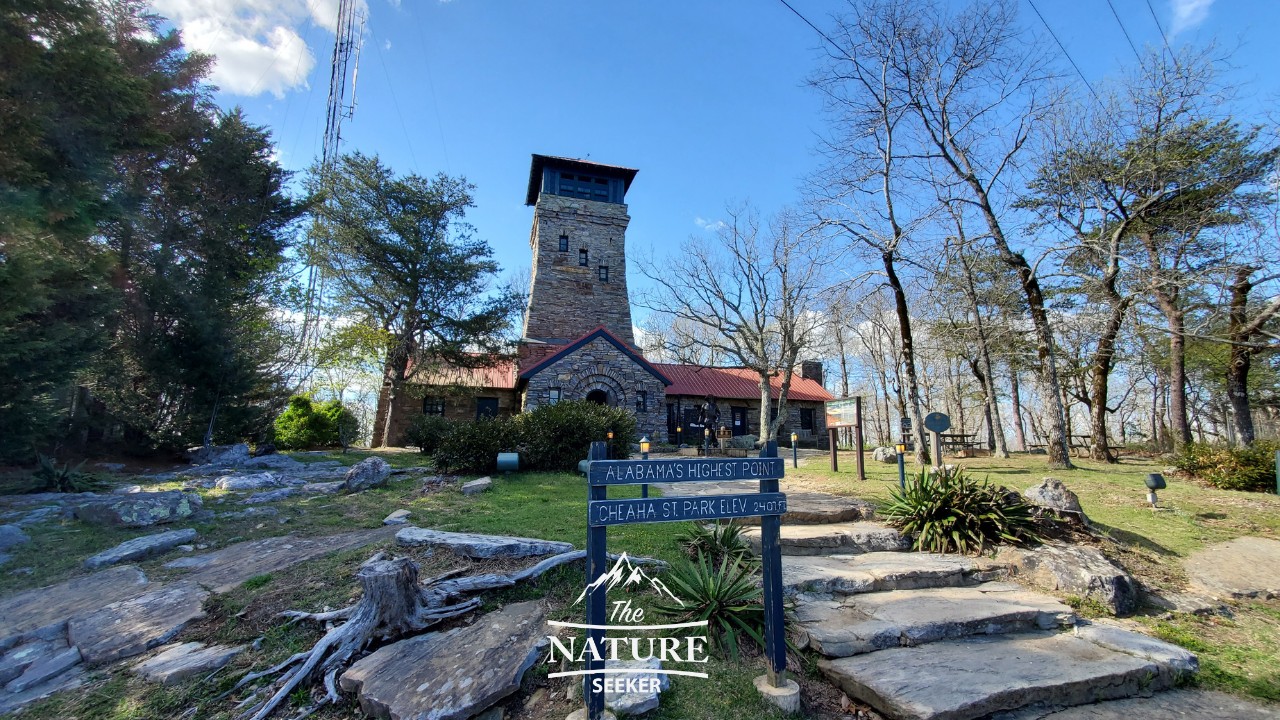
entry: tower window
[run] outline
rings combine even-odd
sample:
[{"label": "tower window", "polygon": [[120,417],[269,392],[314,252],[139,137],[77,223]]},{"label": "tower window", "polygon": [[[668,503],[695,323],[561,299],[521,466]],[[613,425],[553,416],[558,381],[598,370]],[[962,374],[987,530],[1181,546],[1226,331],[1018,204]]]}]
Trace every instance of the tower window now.
[{"label": "tower window", "polygon": [[560,172],[558,180],[558,195],[603,202],[610,202],[610,181],[606,178],[580,174],[576,173]]},{"label": "tower window", "polygon": [[561,234],[559,237],[558,251],[563,252],[568,252],[569,246],[569,239],[567,234]]},{"label": "tower window", "polygon": [[561,388],[557,387],[549,388],[548,404],[553,405],[558,403],[561,398]]},{"label": "tower window", "polygon": [[598,277],[601,282],[609,282],[609,267],[603,265],[598,267]]},{"label": "tower window", "polygon": [[584,248],[579,250],[579,265],[585,267],[589,265],[588,258],[588,250]]}]

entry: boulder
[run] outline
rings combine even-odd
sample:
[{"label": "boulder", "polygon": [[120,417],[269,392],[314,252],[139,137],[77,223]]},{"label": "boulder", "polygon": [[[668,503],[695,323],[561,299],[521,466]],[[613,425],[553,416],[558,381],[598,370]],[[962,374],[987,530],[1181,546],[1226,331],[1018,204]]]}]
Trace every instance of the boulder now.
[{"label": "boulder", "polygon": [[253,457],[262,457],[277,454],[277,447],[272,443],[269,442],[257,445],[252,453]]},{"label": "boulder", "polygon": [[896,464],[897,460],[897,454],[895,449],[890,447],[876,447],[872,453],[872,459],[877,462]]},{"label": "boulder", "polygon": [[1080,504],[1077,495],[1066,487],[1060,480],[1050,477],[1045,477],[1041,483],[1025,490],[1023,496],[1030,503],[1040,508],[1045,512],[1061,519],[1078,524],[1088,525],[1089,521]]},{"label": "boulder", "polygon": [[92,664],[111,661],[134,656],[167,642],[175,636],[191,621],[204,617],[203,604],[210,592],[192,582],[178,582],[159,587],[136,597],[109,604],[90,614],[73,618],[68,624],[67,635],[72,644],[78,647],[86,663]]},{"label": "boulder", "polygon": [[387,516],[382,523],[385,525],[395,525],[406,524],[408,518],[411,514],[409,510],[403,509],[398,509]]},{"label": "boulder", "polygon": [[1057,544],[1047,544],[1032,548],[1001,547],[996,561],[1012,563],[1016,574],[1047,589],[1094,599],[1107,606],[1115,615],[1129,615],[1136,609],[1139,597],[1139,584],[1122,569],[1111,562],[1096,548],[1090,546]]},{"label": "boulder", "polygon": [[76,647],[68,647],[43,657],[29,665],[20,676],[8,682],[4,687],[5,691],[12,693],[20,693],[54,678],[60,675],[81,662],[81,654]]},{"label": "boulder", "polygon": [[30,538],[19,526],[11,524],[0,525],[0,551],[7,550],[22,544],[30,542]]},{"label": "boulder", "polygon": [[22,675],[31,665],[47,657],[54,655],[67,647],[65,641],[55,641],[37,639],[20,645],[12,649],[0,656],[0,685],[6,684]]},{"label": "boulder", "polygon": [[293,487],[289,487],[256,493],[241,502],[241,504],[255,504],[282,500],[301,493],[301,488]]},{"label": "boulder", "polygon": [[187,451],[188,458],[193,465],[211,465],[221,467],[236,466],[250,459],[251,454],[247,445],[243,443],[219,446],[202,446],[191,448]]},{"label": "boulder", "polygon": [[409,526],[395,534],[398,545],[413,547],[423,546],[447,549],[459,556],[474,558],[515,557],[538,556],[573,551],[573,545],[569,543],[528,538],[447,532]]},{"label": "boulder", "polygon": [[126,541],[113,548],[99,553],[85,560],[84,565],[91,570],[124,562],[144,559],[161,554],[182,544],[193,542],[198,534],[195,529],[183,529],[144,536]]},{"label": "boulder", "polygon": [[305,494],[334,494],[342,491],[345,486],[345,481],[337,480],[339,481],[308,483],[300,487],[301,492]]},{"label": "boulder", "polygon": [[236,655],[243,651],[246,646],[226,646],[218,645],[206,647],[203,643],[195,642],[174,644],[161,649],[159,653],[135,666],[132,672],[149,680],[165,685],[172,685],[195,675],[219,669],[224,666]]},{"label": "boulder", "polygon": [[385,484],[391,473],[391,467],[386,461],[376,457],[369,457],[356,464],[345,474],[344,487],[347,492],[357,492]]},{"label": "boulder", "polygon": [[268,472],[258,474],[242,475],[230,475],[219,477],[214,483],[215,488],[228,491],[245,491],[279,487],[281,483],[276,476]]},{"label": "boulder", "polygon": [[270,469],[289,471],[306,469],[307,465],[287,455],[272,454],[253,457],[237,465],[241,468]]},{"label": "boulder", "polygon": [[127,495],[99,498],[75,507],[75,516],[83,521],[95,524],[122,527],[147,527],[158,524],[170,523],[191,517],[197,511],[201,509],[202,503],[198,494],[176,491],[142,492]]},{"label": "boulder", "polygon": [[[658,707],[660,693],[666,691],[670,685],[670,676],[659,673],[635,673],[617,679],[635,681],[648,689],[629,692],[624,690],[605,692],[605,707],[623,716],[636,716],[652,711]],[[626,668],[633,669],[661,670],[661,661],[656,656],[640,661],[606,661],[606,669]]]},{"label": "boulder", "polygon": [[491,478],[486,477],[468,482],[462,485],[461,489],[464,495],[475,495],[491,489],[493,484]]},{"label": "boulder", "polygon": [[518,690],[523,674],[542,656],[547,640],[544,607],[536,601],[509,605],[501,610],[484,615],[473,624],[442,632],[432,632],[385,646],[358,661],[342,674],[339,684],[344,691],[356,693],[363,713],[376,718],[430,718],[434,720],[469,720]]}]

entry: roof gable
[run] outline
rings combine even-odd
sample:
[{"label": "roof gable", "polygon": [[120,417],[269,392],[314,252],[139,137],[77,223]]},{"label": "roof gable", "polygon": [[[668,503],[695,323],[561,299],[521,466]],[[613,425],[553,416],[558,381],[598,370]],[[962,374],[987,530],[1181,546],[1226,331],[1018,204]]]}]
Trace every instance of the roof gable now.
[{"label": "roof gable", "polygon": [[542,370],[576,351],[596,339],[603,339],[611,344],[630,359],[658,379],[666,386],[670,386],[673,382],[658,369],[635,350],[611,333],[604,326],[600,326],[573,342],[563,346],[556,352],[542,359],[535,364],[522,371],[518,377],[522,380],[528,380]]}]

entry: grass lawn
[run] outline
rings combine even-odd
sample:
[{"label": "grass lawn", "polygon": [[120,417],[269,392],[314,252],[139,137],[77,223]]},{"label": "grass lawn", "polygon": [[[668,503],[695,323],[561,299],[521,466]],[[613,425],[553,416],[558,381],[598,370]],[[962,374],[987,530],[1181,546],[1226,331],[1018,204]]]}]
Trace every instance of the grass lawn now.
[{"label": "grass lawn", "polygon": [[[177,639],[236,644],[262,642],[215,675],[164,689],[130,676],[125,663],[98,671],[92,684],[28,707],[22,718],[100,720],[203,718],[233,718],[231,702],[214,700],[249,669],[260,669],[312,644],[321,630],[307,625],[284,627],[277,616],[284,609],[318,610],[348,605],[359,592],[353,572],[376,546],[332,556],[249,581],[231,593],[210,599],[207,618],[189,628]],[[1011,460],[978,459],[956,461],[1000,483],[1022,490],[1053,474],[1076,492],[1096,527],[1116,541],[1106,551],[1150,585],[1178,590],[1185,582],[1178,560],[1204,545],[1246,534],[1275,537],[1280,528],[1280,497],[1219,491],[1171,478],[1158,512],[1145,507],[1144,475],[1163,467],[1129,458],[1116,467],[1081,459],[1076,470],[1046,472],[1043,457],[1019,456]],[[354,495],[288,499],[274,504],[278,516],[216,520],[196,525],[201,542],[216,547],[243,540],[288,534],[313,535],[380,526],[384,516],[400,507],[412,511],[412,524],[447,530],[530,536],[585,545],[585,482],[575,475],[531,473],[495,477],[493,491],[466,498],[455,487],[424,494],[418,480],[395,476],[389,485]],[[1150,632],[1199,652],[1204,669],[1200,681],[1204,686],[1280,701],[1280,602],[1237,603],[1234,618],[1139,616]],[[714,658],[707,668],[711,679],[677,678],[652,717],[660,720],[780,718],[755,692],[750,680],[764,671],[761,658],[745,655],[737,660]],[[28,529],[33,541],[17,549],[7,568],[32,567],[31,575],[0,574],[0,595],[85,573],[80,564],[86,556],[151,530],[105,530],[64,519]],[[841,455],[842,473],[830,473],[824,457],[809,457],[783,481],[783,490],[817,490],[883,501],[897,481],[895,465],[868,462],[869,480],[854,479],[852,457]],[[555,569],[537,581],[485,596],[489,606],[545,597],[553,619],[581,620],[583,608],[572,604],[585,582],[581,563]],[[539,662],[529,673],[524,689],[508,704],[506,717],[524,720],[559,720],[577,706],[565,698],[565,681],[546,679],[547,667]],[[609,530],[609,550],[673,561],[682,553],[675,539],[686,523],[617,526]],[[838,695],[820,681],[809,662],[796,668],[817,718],[838,717]],[[424,576],[465,565],[474,571],[508,571],[516,565],[471,561],[414,551]],[[232,495],[202,490],[206,509],[222,512],[241,509]],[[303,462],[335,459],[350,465],[373,453],[354,451],[344,454],[298,454]],[[350,700],[311,717],[325,719],[364,717]],[[411,452],[377,452],[395,467],[421,464],[423,457]],[[161,579],[173,574],[158,567],[170,557],[141,563],[150,578]],[[634,496],[639,488],[613,487],[610,497]],[[647,592],[634,597],[639,606],[649,608]]]}]

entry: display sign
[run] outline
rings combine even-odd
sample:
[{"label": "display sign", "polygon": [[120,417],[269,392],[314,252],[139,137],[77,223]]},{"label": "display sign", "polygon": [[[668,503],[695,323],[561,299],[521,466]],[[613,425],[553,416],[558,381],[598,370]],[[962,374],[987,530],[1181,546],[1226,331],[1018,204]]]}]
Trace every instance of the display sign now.
[{"label": "display sign", "polygon": [[656,460],[608,460],[591,462],[588,475],[590,485],[607,485],[751,480],[779,479],[783,477],[785,464],[782,458],[677,458]]},{"label": "display sign", "polygon": [[589,502],[588,523],[592,526],[606,526],[634,523],[689,521],[702,521],[719,519],[749,517],[771,514],[782,514],[786,512],[786,497],[783,492],[733,495],[606,500]]},{"label": "display sign", "polygon": [[944,432],[950,428],[951,424],[949,416],[940,412],[934,412],[928,414],[924,419],[924,424],[925,428],[933,432],[938,433]]}]

